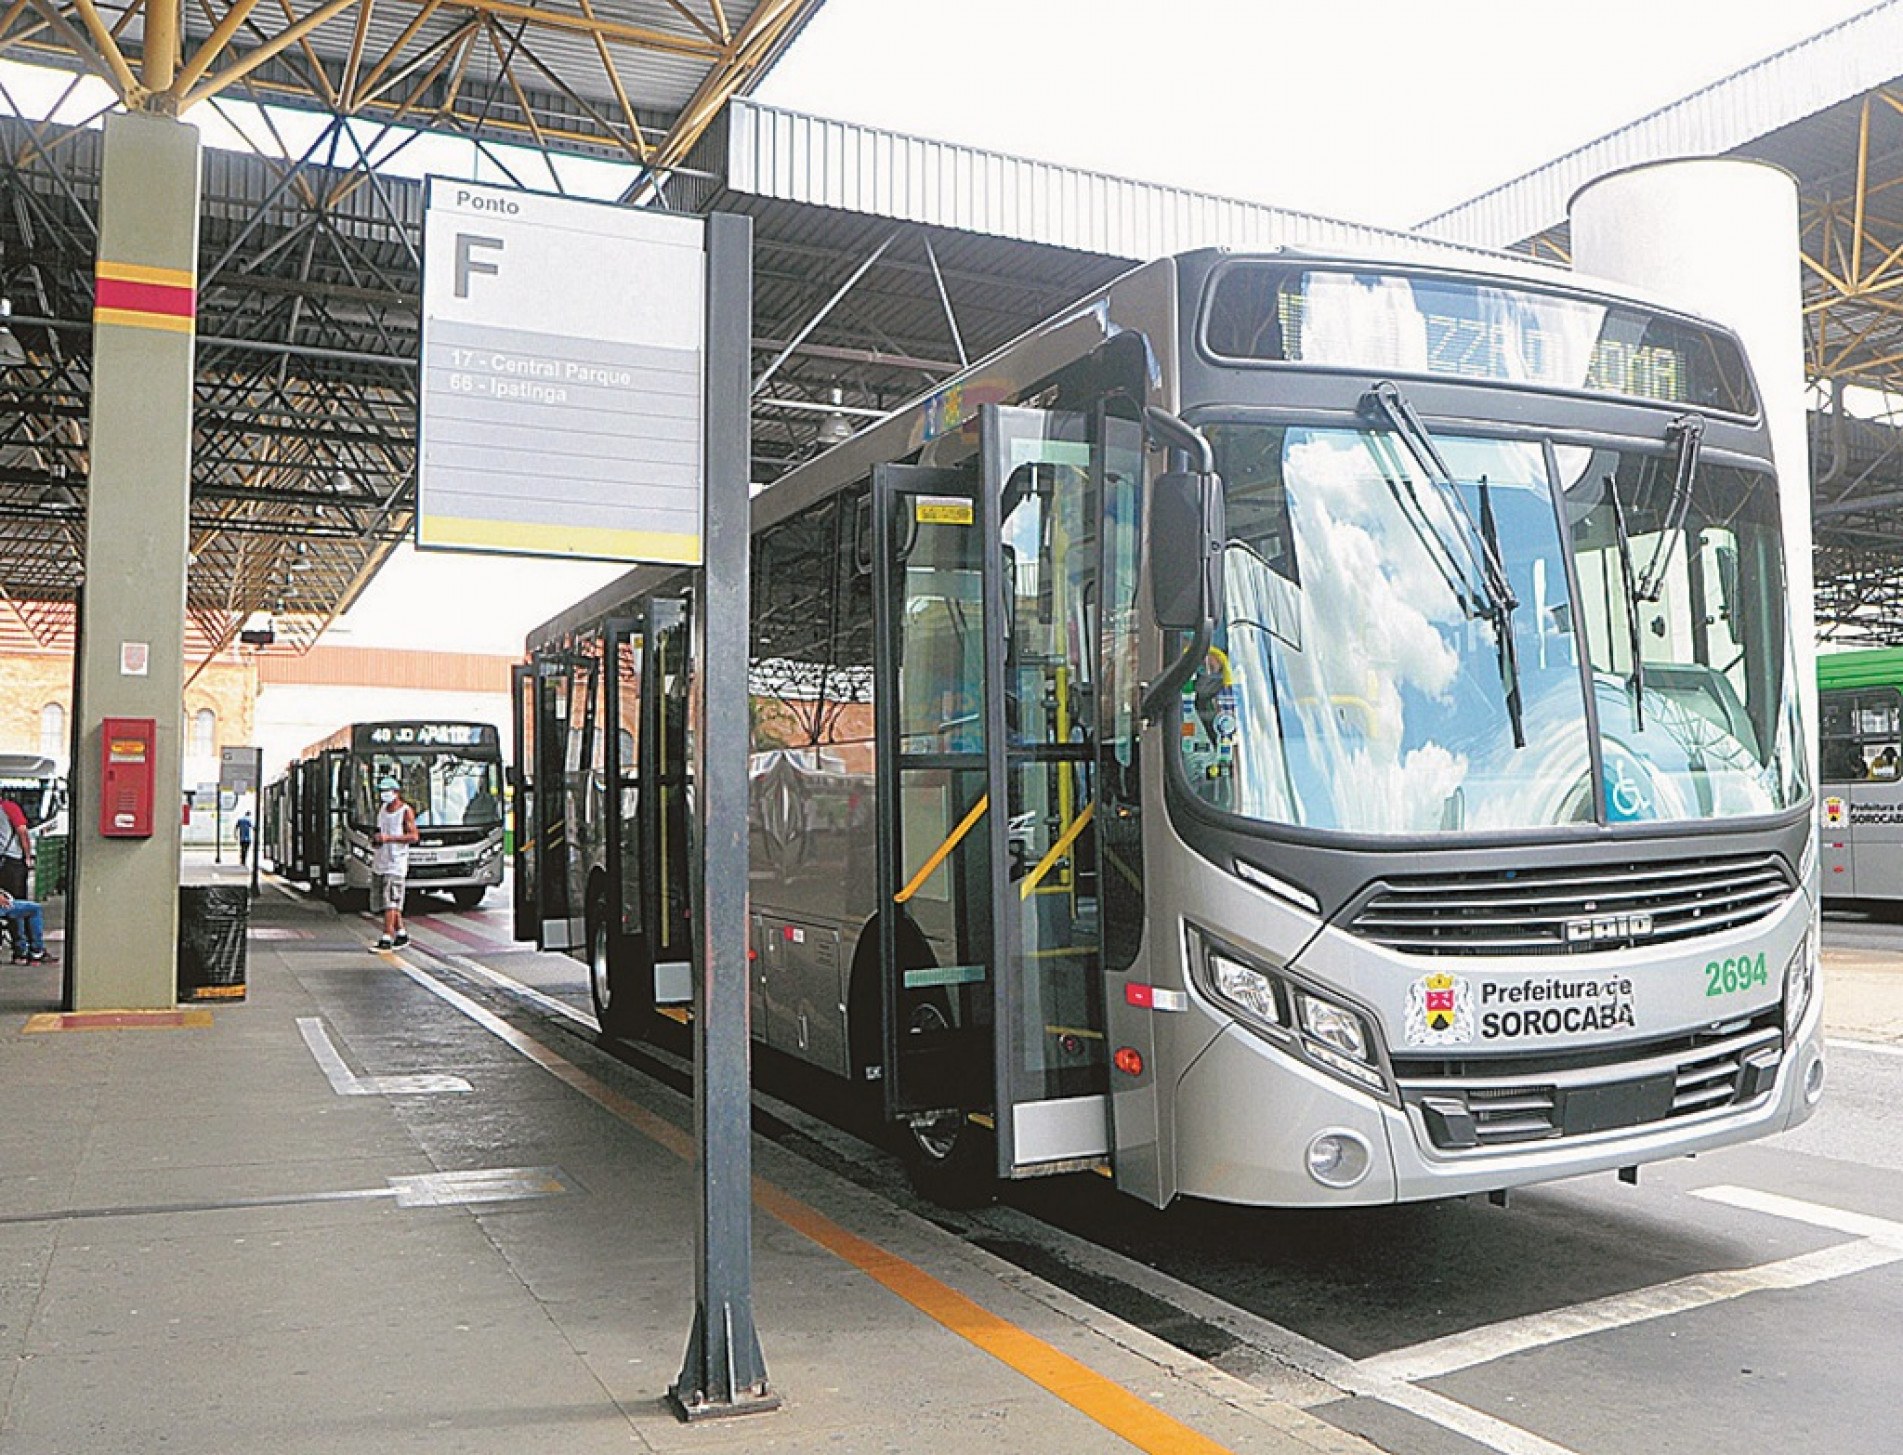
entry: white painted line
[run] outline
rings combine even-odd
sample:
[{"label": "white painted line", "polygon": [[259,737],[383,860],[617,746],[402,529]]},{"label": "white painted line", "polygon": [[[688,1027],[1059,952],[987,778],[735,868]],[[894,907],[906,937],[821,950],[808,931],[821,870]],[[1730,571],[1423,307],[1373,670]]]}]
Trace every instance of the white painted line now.
[{"label": "white painted line", "polygon": [[351,1071],[331,1041],[320,1018],[300,1017],[297,1021],[300,1034],[337,1094],[353,1096],[374,1095],[464,1093],[474,1090],[470,1083],[457,1076],[435,1073],[361,1078]]},{"label": "white painted line", "polygon": [[1694,1190],[1691,1195],[1702,1199],[1800,1222],[1826,1229],[1843,1232],[1874,1241],[1903,1253],[1903,1223],[1743,1187],[1721,1185]]},{"label": "white painted line", "polygon": [[[975,1216],[973,1221],[1057,1253],[1066,1262],[1151,1295],[1168,1306],[1223,1329],[1288,1370],[1328,1387],[1327,1397],[1295,1400],[1272,1373],[1248,1381],[1291,1403],[1301,1403],[1311,1410],[1342,1396],[1369,1398],[1400,1408],[1501,1455],[1576,1455],[1568,1448],[1433,1391],[1419,1389],[1366,1368],[1334,1350],[1162,1272],[1011,1209],[998,1206]],[[1037,1296],[1036,1279],[1019,1284],[1021,1291]]]},{"label": "white painted line", "polygon": [[[427,948],[427,953],[469,975],[492,984],[519,999],[526,1001],[592,1032],[599,1033],[599,1026],[595,1018],[546,993],[461,955],[431,946]],[[413,940],[411,948],[417,948]]]},{"label": "white painted line", "polygon": [[1889,1247],[1868,1238],[1753,1267],[1699,1274],[1546,1313],[1514,1319],[1360,1360],[1362,1371],[1408,1383],[1433,1379],[1461,1370],[1562,1342],[1688,1312],[1761,1291],[1793,1289],[1840,1278],[1903,1260],[1903,1244]]},{"label": "white painted line", "polygon": [[1825,1043],[1828,1048],[1855,1052],[1895,1057],[1903,1057],[1903,1045],[1867,1041],[1848,1038],[1827,1038]]},{"label": "white painted line", "polygon": [[566,1194],[576,1189],[559,1167],[480,1169],[389,1178],[399,1208],[459,1206],[494,1202],[523,1200]]}]

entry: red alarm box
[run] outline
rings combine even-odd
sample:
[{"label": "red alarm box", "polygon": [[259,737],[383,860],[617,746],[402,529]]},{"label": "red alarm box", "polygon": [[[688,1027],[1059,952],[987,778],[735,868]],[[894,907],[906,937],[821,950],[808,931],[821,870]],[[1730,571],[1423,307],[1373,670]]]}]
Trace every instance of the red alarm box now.
[{"label": "red alarm box", "polygon": [[156,750],[156,720],[147,718],[108,718],[102,721],[99,833],[108,837],[150,837],[153,832],[154,781]]}]

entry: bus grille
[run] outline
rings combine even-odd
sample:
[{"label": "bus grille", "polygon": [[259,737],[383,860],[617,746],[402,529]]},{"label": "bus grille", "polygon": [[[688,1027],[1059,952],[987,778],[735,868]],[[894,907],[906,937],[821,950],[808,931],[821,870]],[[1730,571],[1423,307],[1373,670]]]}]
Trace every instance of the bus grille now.
[{"label": "bus grille", "polygon": [[1794,881],[1779,855],[1762,854],[1720,858],[1390,878],[1378,884],[1345,925],[1350,933],[1397,951],[1427,955],[1561,954],[1601,951],[1683,938],[1748,924],[1769,914],[1795,890]]},{"label": "bus grille", "polygon": [[1508,1063],[1503,1074],[1486,1074],[1486,1061],[1396,1060],[1394,1064],[1403,1100],[1418,1109],[1431,1142],[1442,1151],[1477,1150],[1636,1127],[1745,1105],[1771,1092],[1784,1049],[1776,1010],[1763,1013],[1748,1024],[1676,1039],[1662,1054],[1658,1043],[1641,1049],[1636,1058],[1613,1061],[1600,1052],[1594,1064],[1540,1077],[1516,1075]]}]

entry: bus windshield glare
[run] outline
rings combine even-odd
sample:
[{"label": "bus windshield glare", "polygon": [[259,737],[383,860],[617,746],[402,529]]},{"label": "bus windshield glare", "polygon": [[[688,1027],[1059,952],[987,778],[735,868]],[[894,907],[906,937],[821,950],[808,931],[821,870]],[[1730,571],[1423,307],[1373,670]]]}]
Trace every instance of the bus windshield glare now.
[{"label": "bus windshield glare", "polygon": [[[1435,434],[1459,499],[1439,497],[1415,456],[1389,431],[1205,423],[1227,494],[1226,611],[1205,664],[1183,693],[1179,758],[1192,791],[1214,808],[1269,823],[1344,833],[1412,835],[1633,822],[1706,820],[1775,812],[1799,804],[1806,789],[1788,637],[1776,492],[1769,475],[1705,461],[1679,500],[1674,454]],[[1481,610],[1467,577],[1448,567],[1483,536],[1510,588],[1511,610]],[[1655,600],[1636,594],[1628,582],[1649,567],[1659,582]]]},{"label": "bus windshield glare", "polygon": [[1219,271],[1205,310],[1204,345],[1218,358],[1250,362],[1283,362],[1533,385],[1685,405],[1749,417],[1759,406],[1737,341],[1719,330],[1652,311],[1512,283],[1383,272],[1236,262]]},{"label": "bus windshield glare", "polygon": [[496,827],[501,823],[500,764],[494,757],[471,757],[454,751],[380,752],[365,756],[360,764],[354,797],[355,821],[361,825],[374,823],[378,809],[378,785],[387,778],[395,779],[414,810],[419,827]]}]

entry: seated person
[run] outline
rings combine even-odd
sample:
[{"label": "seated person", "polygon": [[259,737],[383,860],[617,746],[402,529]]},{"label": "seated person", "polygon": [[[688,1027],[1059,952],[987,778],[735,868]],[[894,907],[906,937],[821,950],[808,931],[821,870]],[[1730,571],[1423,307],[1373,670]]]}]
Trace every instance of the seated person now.
[{"label": "seated person", "polygon": [[0,889],[0,917],[4,917],[12,927],[15,941],[13,959],[14,963],[40,964],[53,959],[44,943],[44,920],[42,906],[36,901],[15,898]]}]

